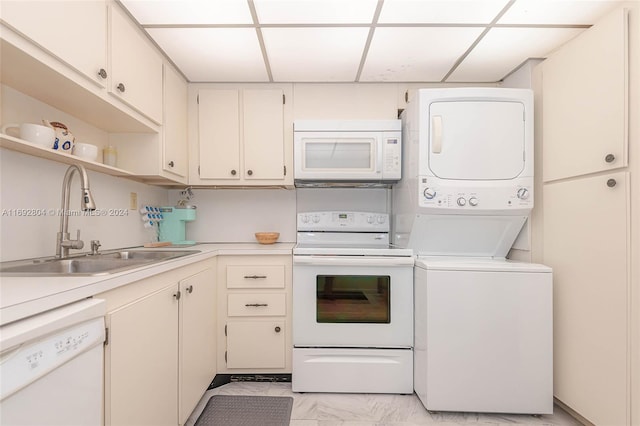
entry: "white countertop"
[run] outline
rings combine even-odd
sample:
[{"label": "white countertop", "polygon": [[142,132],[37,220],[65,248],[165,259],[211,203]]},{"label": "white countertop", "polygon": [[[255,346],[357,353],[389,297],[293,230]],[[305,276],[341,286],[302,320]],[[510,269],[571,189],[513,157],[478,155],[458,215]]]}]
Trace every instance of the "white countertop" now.
[{"label": "white countertop", "polygon": [[72,277],[68,276],[26,277],[0,276],[0,326],[5,324],[52,309],[158,274],[180,267],[221,255],[291,255],[294,243],[278,243],[271,245],[263,245],[256,243],[225,243],[223,244],[200,244],[183,248],[169,247],[156,248],[147,250],[199,250],[199,253],[165,261],[107,275]]}]

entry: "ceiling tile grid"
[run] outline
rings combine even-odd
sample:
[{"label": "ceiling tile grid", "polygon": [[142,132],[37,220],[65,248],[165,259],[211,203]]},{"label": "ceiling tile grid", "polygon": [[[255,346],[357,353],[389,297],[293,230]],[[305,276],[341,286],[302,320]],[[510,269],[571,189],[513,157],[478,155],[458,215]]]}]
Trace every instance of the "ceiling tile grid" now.
[{"label": "ceiling tile grid", "polygon": [[542,58],[581,32],[621,2],[616,0],[216,0],[120,0],[120,2],[190,82],[469,82],[486,83],[501,81],[529,58]]}]

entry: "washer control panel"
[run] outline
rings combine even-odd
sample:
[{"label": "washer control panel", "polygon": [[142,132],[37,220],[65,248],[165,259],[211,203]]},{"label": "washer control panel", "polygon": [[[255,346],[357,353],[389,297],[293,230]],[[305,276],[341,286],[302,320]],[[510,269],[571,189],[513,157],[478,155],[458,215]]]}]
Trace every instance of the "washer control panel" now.
[{"label": "washer control panel", "polygon": [[419,191],[418,198],[420,207],[442,210],[471,211],[491,211],[515,209],[531,209],[533,205],[533,187],[527,182],[514,182],[513,184],[492,186],[488,184],[484,186],[460,186],[458,181],[456,185],[449,185],[444,181],[436,178],[422,177],[418,186]]},{"label": "washer control panel", "polygon": [[312,212],[297,213],[297,227],[298,231],[330,231],[353,232],[389,232],[389,218],[387,213],[367,212],[339,211],[316,211]]}]

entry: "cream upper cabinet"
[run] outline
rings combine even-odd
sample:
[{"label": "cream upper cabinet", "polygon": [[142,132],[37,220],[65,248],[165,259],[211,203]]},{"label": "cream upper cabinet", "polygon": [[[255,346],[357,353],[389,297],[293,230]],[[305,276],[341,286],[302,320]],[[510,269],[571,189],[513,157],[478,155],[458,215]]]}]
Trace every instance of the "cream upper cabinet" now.
[{"label": "cream upper cabinet", "polygon": [[630,230],[629,172],[607,174],[546,184],[544,188],[544,263],[552,267],[554,278],[554,395],[595,425],[628,425],[627,416],[629,398],[627,391],[630,359],[628,307],[630,302],[628,274],[630,254],[627,247]]},{"label": "cream upper cabinet", "polygon": [[543,177],[545,182],[624,167],[628,165],[628,13],[623,9],[619,9],[597,23],[591,28],[566,44],[544,61],[542,70],[543,88],[543,135],[544,139],[543,162]]},{"label": "cream upper cabinet", "polygon": [[109,48],[111,63],[111,69],[108,91],[158,124],[162,123],[163,61],[160,54],[137,26],[129,19],[121,8],[115,4],[110,7]]},{"label": "cream upper cabinet", "polygon": [[2,1],[0,19],[17,31],[102,87],[106,87],[107,71],[107,4],[105,0],[79,1],[48,0],[50,1]]},{"label": "cream upper cabinet", "polygon": [[187,112],[187,82],[170,66],[165,64],[164,71],[164,109],[163,132],[162,169],[166,172],[184,178],[186,183],[188,171],[188,167]]},{"label": "cream upper cabinet", "polygon": [[291,90],[289,86],[265,88],[201,88],[198,92],[197,99],[198,138],[197,142],[198,166],[190,168],[194,172],[190,179],[190,184],[255,186],[270,185],[293,185],[292,165],[293,151],[292,147]]}]

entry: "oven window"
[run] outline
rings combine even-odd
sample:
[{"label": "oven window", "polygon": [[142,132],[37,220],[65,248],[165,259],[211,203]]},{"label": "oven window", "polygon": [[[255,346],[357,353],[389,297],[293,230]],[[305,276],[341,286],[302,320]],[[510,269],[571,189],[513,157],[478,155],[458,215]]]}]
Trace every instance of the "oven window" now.
[{"label": "oven window", "polygon": [[344,275],[318,275],[316,279],[317,285],[316,303],[317,307],[317,323],[390,323],[390,276]]}]

